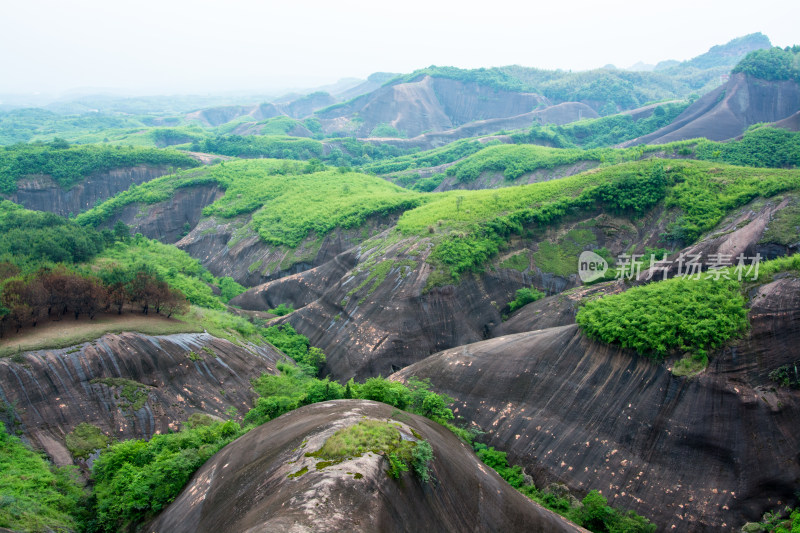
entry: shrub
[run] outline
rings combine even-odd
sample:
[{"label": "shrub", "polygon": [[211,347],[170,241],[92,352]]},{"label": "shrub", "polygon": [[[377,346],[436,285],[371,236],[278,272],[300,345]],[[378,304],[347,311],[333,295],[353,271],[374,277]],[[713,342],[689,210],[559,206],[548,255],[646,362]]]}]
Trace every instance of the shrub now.
[{"label": "shrub", "polygon": [[294,308],[290,305],[282,303],[277,306],[277,307],[273,309],[269,309],[267,312],[271,314],[279,316],[283,316],[293,312]]},{"label": "shrub", "polygon": [[81,506],[84,495],[77,480],[68,469],[60,469],[52,467],[38,454],[28,448],[16,437],[8,435],[4,425],[0,422],[0,527],[23,531],[39,532],[75,530],[77,525],[76,510]]},{"label": "shrub", "polygon": [[531,303],[545,297],[545,293],[539,291],[533,287],[529,288],[523,288],[516,291],[516,299],[508,303],[509,311],[513,312],[529,303]]},{"label": "shrub", "polygon": [[740,291],[740,285],[736,280],[689,279],[681,277],[632,288],[621,294],[608,296],[588,302],[579,310],[576,319],[582,330],[591,338],[633,349],[641,354],[658,359],[663,358],[672,348],[697,353],[703,350],[717,348],[747,328],[745,300]]}]

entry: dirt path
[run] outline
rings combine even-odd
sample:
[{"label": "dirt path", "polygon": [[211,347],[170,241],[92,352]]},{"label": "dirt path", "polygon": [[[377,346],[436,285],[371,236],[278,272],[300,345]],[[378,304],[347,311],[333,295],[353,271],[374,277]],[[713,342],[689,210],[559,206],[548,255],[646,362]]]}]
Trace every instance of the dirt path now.
[{"label": "dirt path", "polygon": [[84,316],[77,320],[67,315],[59,321],[48,321],[40,324],[35,328],[27,327],[18,334],[13,334],[13,328],[7,328],[4,338],[0,339],[0,356],[6,356],[19,351],[27,351],[52,348],[61,348],[93,340],[107,333],[117,333],[125,331],[135,331],[152,335],[196,331],[196,327],[178,320],[158,315],[146,315],[131,313],[123,313],[122,315],[112,314],[97,315],[93,321]]}]

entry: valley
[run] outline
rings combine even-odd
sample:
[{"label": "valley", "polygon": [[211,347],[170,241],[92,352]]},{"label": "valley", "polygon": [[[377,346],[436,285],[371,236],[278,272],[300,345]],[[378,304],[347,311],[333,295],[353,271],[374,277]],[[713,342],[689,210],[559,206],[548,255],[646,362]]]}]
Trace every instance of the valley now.
[{"label": "valley", "polygon": [[[0,112],[0,530],[21,531],[591,531],[598,532],[711,531],[794,532],[800,525],[800,337],[800,47],[772,47],[767,36],[751,33],[683,62],[667,62],[645,72],[605,67],[577,72],[512,66],[474,69],[432,66],[404,74],[384,74],[257,103],[227,98],[217,102],[99,99],[88,113],[86,100]],[[587,283],[578,257],[591,251],[608,269]]]}]

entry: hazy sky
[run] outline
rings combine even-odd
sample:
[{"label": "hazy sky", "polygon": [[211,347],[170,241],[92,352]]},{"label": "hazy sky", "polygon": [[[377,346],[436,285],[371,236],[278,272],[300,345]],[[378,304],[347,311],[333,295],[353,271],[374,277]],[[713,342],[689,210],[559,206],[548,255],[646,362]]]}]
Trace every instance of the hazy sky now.
[{"label": "hazy sky", "polygon": [[476,1],[407,0],[399,2],[339,0],[318,1],[192,0],[28,0],[5,3],[0,11],[0,92],[58,92],[73,88],[100,87],[164,94],[235,90],[262,91],[327,84],[344,77],[364,77],[375,71],[406,72],[433,64],[468,68],[517,64],[536,67],[581,70],[612,64],[623,68],[639,61],[654,63],[664,59],[687,59],[740,35],[762,31],[778,46],[800,43],[800,2],[793,0],[716,0],[620,1],[616,0]]}]

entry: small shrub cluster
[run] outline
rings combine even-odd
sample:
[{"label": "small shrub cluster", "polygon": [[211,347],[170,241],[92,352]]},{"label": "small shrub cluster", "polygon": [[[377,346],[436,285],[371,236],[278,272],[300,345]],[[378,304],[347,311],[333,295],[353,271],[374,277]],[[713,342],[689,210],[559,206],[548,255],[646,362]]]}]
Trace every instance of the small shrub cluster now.
[{"label": "small shrub cluster", "polygon": [[508,303],[509,312],[513,312],[529,303],[531,303],[545,297],[544,293],[532,287],[530,288],[523,288],[516,291],[516,299]]},{"label": "small shrub cluster", "polygon": [[731,338],[741,333],[747,326],[747,315],[739,282],[731,280],[673,278],[668,280],[632,288],[621,294],[608,296],[587,302],[578,312],[576,320],[584,332],[591,338],[633,349],[644,355],[660,359],[673,349],[690,352],[704,358],[706,350],[718,348]]},{"label": "small shrub cluster", "polygon": [[657,527],[648,520],[632,511],[625,512],[609,506],[606,499],[596,490],[591,490],[580,503],[566,491],[542,490],[538,488],[527,478],[519,465],[510,466],[506,453],[476,442],[474,448],[479,458],[488,466],[492,468],[513,487],[543,506],[571,520],[576,524],[596,533],[615,533],[619,532],[636,533],[654,533]]},{"label": "small shrub cluster", "polygon": [[433,459],[432,447],[427,441],[403,439],[398,428],[399,424],[377,420],[367,419],[337,431],[329,437],[318,451],[305,454],[309,456],[337,461],[359,456],[369,452],[384,456],[390,464],[386,474],[396,479],[411,468],[423,483],[430,480],[430,463]]},{"label": "small shrub cluster", "polygon": [[279,316],[284,316],[293,312],[294,308],[290,305],[284,303],[280,303],[277,307],[273,309],[269,309],[267,312],[274,315]]}]

